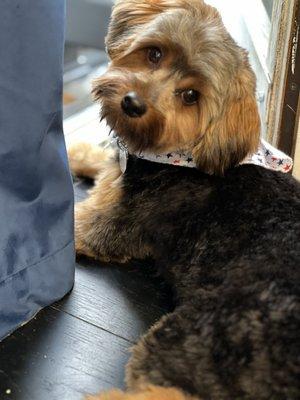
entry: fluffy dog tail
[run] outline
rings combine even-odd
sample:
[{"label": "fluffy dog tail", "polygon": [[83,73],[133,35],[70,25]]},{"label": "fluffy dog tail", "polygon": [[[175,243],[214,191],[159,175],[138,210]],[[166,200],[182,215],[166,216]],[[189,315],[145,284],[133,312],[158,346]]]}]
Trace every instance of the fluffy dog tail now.
[{"label": "fluffy dog tail", "polygon": [[71,171],[73,175],[78,176],[95,179],[98,174],[102,171],[106,162],[112,159],[115,155],[115,151],[111,147],[105,148],[100,146],[87,143],[83,142],[79,142],[73,144],[68,147],[68,154],[69,164]]}]

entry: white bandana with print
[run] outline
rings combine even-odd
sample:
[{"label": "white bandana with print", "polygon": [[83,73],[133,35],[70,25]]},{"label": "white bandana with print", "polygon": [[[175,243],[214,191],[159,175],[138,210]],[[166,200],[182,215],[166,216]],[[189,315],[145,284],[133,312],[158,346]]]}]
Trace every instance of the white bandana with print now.
[{"label": "white bandana with print", "polygon": [[[287,174],[293,167],[293,160],[287,155],[271,145],[263,139],[261,139],[258,149],[255,153],[246,157],[240,164],[252,164],[260,166],[270,170],[279,171]],[[136,157],[153,162],[167,164],[192,168],[196,168],[196,165],[191,154],[184,152],[172,152],[165,154],[156,154],[144,152],[134,153]],[[120,149],[120,166],[123,173],[125,172],[127,163],[127,150],[123,143],[118,140],[118,145]]]}]

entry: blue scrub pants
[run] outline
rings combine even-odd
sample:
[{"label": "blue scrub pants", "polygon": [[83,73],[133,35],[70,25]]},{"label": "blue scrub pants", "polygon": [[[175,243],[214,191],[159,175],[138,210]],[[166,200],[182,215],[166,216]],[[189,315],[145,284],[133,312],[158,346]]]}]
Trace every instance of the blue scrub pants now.
[{"label": "blue scrub pants", "polygon": [[65,9],[65,0],[1,0],[0,5],[0,339],[6,336],[19,326],[28,321],[42,308],[61,298],[72,288],[74,276],[73,203],[73,189],[67,161],[62,125],[62,79]]}]

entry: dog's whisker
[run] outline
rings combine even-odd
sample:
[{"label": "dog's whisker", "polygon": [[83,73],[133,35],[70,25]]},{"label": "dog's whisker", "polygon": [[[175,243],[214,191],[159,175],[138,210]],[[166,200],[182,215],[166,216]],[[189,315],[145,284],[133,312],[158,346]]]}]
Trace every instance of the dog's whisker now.
[{"label": "dog's whisker", "polygon": [[117,117],[117,119],[113,125],[109,133],[109,137],[113,131],[114,132],[115,129],[118,124],[119,119]]},{"label": "dog's whisker", "polygon": [[105,119],[106,119],[108,115],[109,114],[105,113],[101,115],[100,116],[100,122],[101,122]]}]

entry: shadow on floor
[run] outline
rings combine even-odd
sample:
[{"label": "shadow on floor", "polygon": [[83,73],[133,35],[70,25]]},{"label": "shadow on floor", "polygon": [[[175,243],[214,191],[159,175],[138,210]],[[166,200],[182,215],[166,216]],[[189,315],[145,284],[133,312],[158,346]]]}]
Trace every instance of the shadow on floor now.
[{"label": "shadow on floor", "polygon": [[[128,265],[116,266],[97,263],[81,257],[77,262],[75,285],[73,291],[62,300],[43,310],[30,322],[0,343],[0,400],[81,400],[85,393],[93,393],[113,387],[124,387],[124,367],[130,355],[129,350],[142,334],[165,313],[171,310],[171,293],[162,281],[154,276],[152,262],[135,262]],[[85,196],[90,184],[79,180],[74,183],[76,201],[81,201]]]}]

